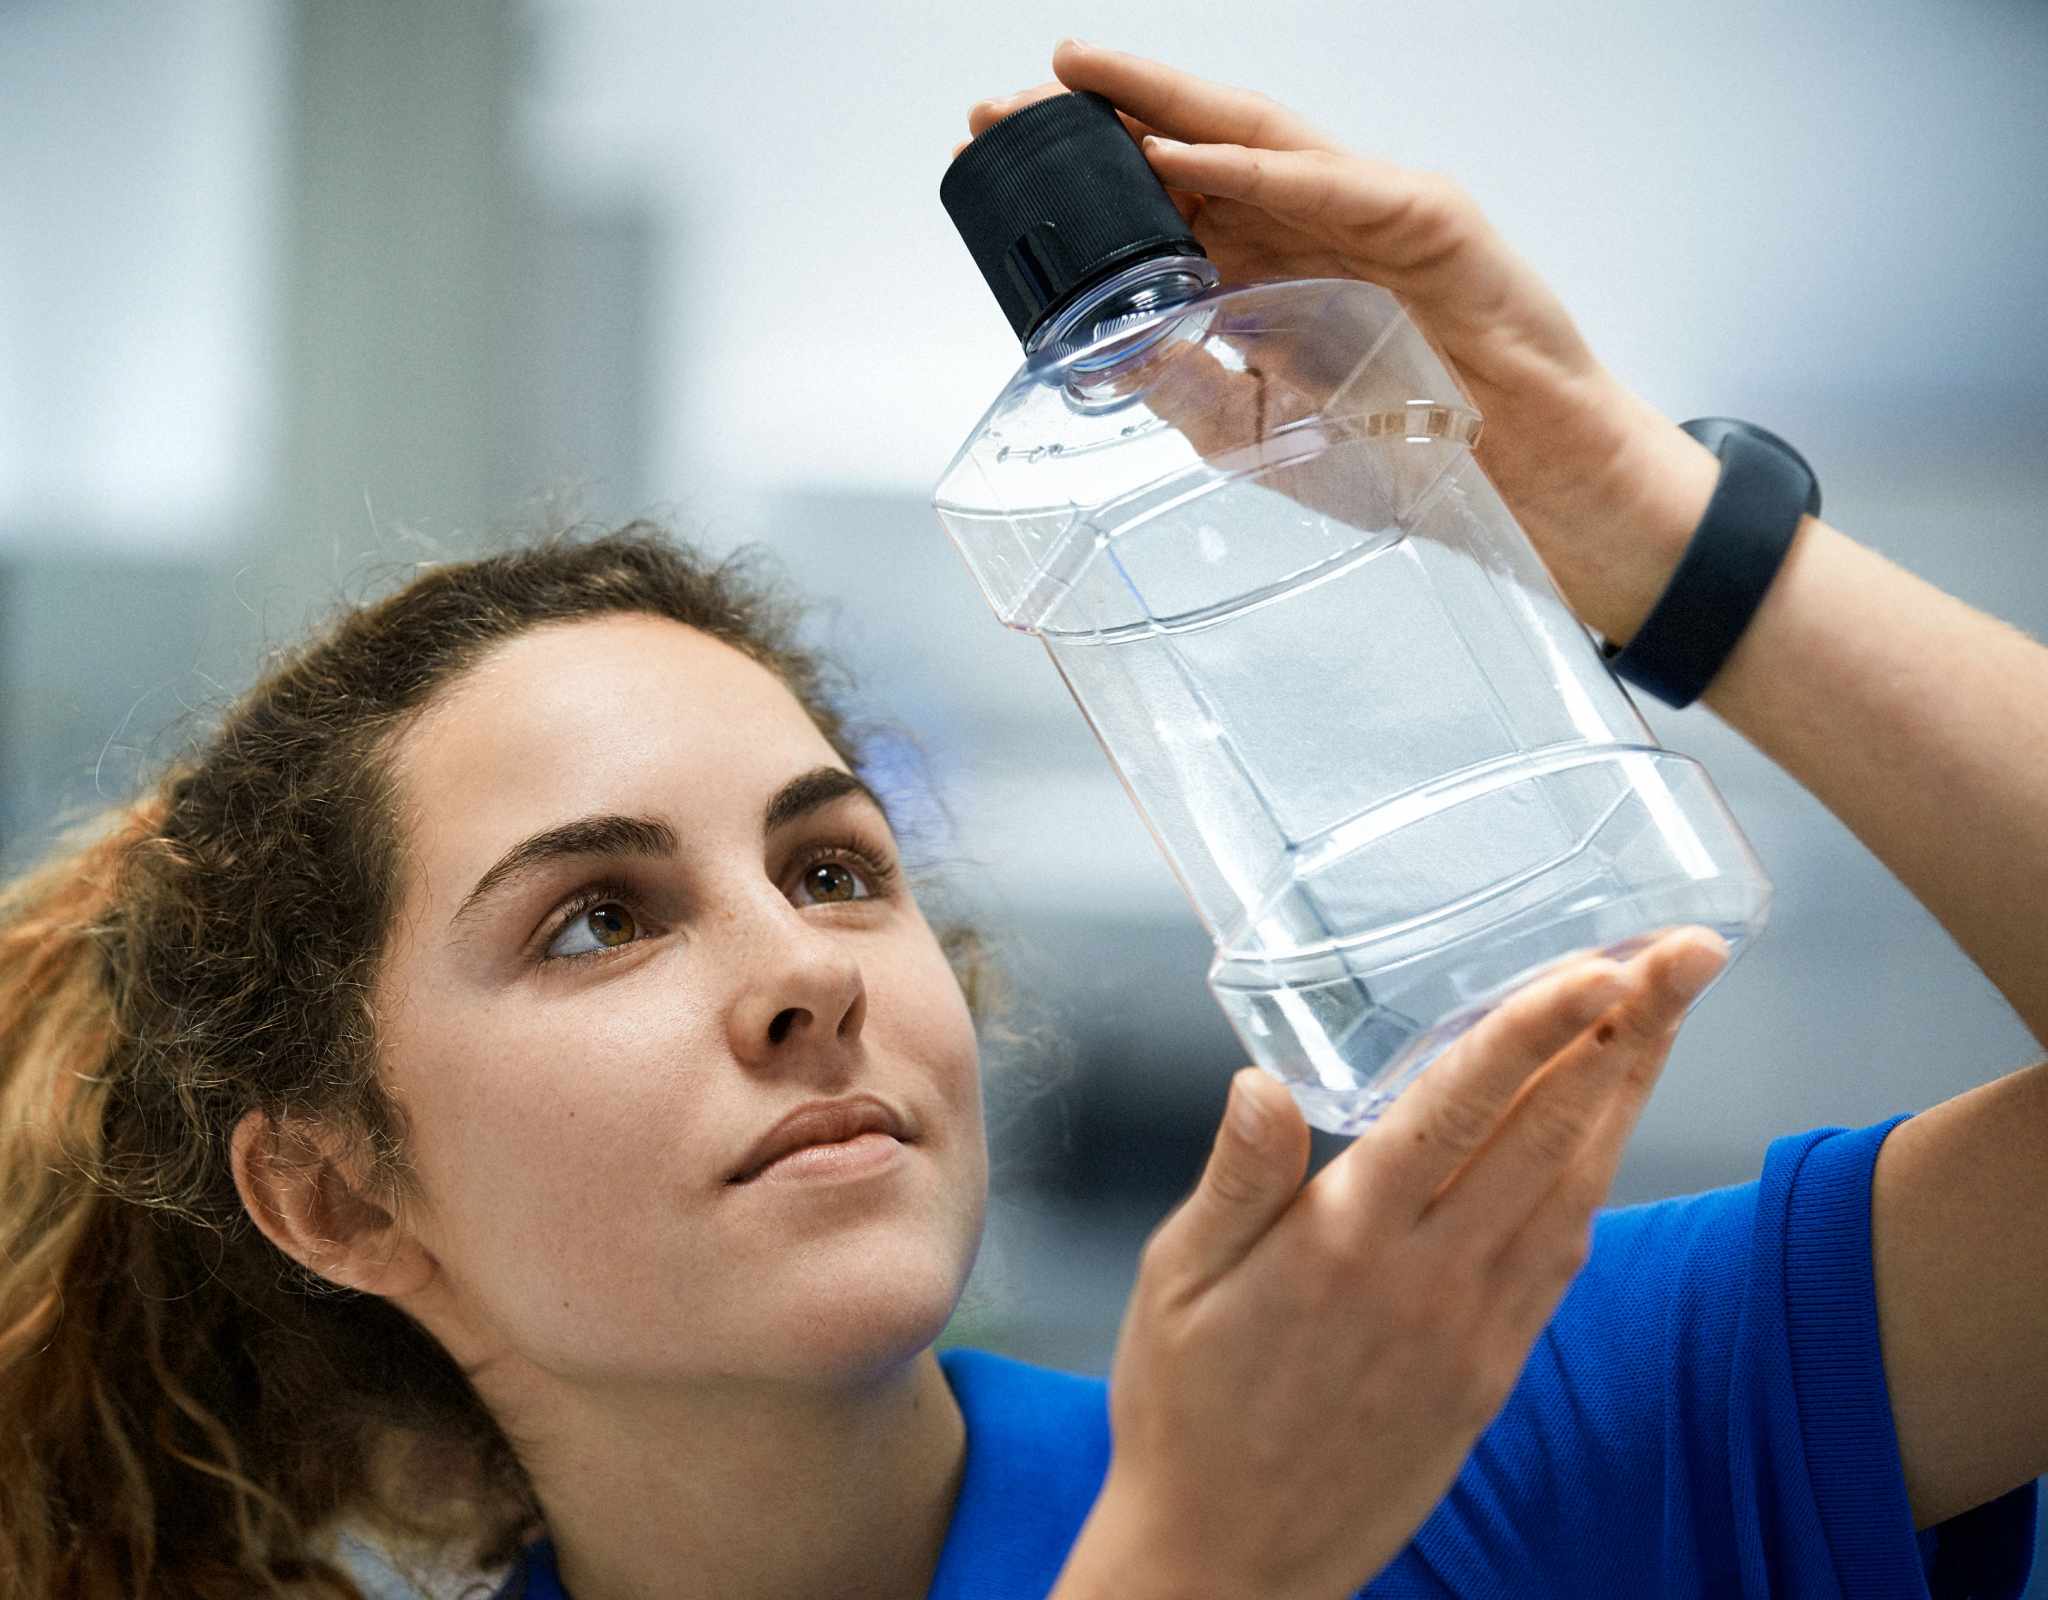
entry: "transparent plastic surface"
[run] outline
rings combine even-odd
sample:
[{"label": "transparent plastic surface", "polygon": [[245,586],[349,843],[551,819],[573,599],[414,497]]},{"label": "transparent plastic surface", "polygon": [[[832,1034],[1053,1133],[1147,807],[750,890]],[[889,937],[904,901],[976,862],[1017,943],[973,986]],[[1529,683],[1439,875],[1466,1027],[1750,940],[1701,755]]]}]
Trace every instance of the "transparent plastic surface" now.
[{"label": "transparent plastic surface", "polygon": [[1770,886],[1732,817],[1698,764],[1660,749],[1471,455],[1482,419],[1388,292],[1349,280],[1294,281],[1219,292],[1205,261],[1146,262],[1101,286],[1048,327],[939,483],[934,505],[1002,622],[1039,635],[1218,947],[1209,985],[1253,1060],[1286,1082],[1316,1126],[1356,1132],[1471,1022],[1550,964],[1580,950],[1624,951],[1678,922],[1713,926],[1739,954],[1766,917]]}]

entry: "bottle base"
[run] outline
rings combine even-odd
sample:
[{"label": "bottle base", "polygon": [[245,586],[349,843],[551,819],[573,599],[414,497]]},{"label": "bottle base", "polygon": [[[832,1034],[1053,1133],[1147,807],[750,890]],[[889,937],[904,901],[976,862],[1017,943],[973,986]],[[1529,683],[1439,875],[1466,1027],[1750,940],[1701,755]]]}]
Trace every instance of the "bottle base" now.
[{"label": "bottle base", "polygon": [[1421,1028],[1410,1018],[1382,1007],[1362,1009],[1349,1030],[1335,1032],[1316,1025],[1331,1054],[1380,1064],[1367,1069],[1356,1083],[1331,1082],[1333,1074],[1310,1059],[1310,1052],[1275,1047],[1270,1035],[1261,1038],[1253,1021],[1260,1003],[1249,991],[1216,989],[1220,1003],[1256,1063],[1286,1086],[1312,1127],[1347,1136],[1365,1131],[1437,1059],[1511,995],[1568,960],[1598,953],[1622,960],[1663,933],[1684,925],[1709,926],[1730,946],[1723,976],[1745,947],[1755,930],[1745,925],[1715,924],[1688,917],[1603,946],[1576,948],[1507,979],[1490,992]]},{"label": "bottle base", "polygon": [[[1420,881],[1440,895],[1481,853],[1475,841],[1502,837],[1499,791],[1488,791],[1477,826],[1446,834],[1445,812],[1429,812],[1414,826],[1361,831],[1358,849],[1324,852],[1274,896],[1215,959],[1209,987],[1253,1060],[1288,1086],[1313,1127],[1354,1134],[1369,1126],[1435,1060],[1503,1000],[1566,959],[1597,953],[1623,958],[1666,930],[1687,924],[1712,928],[1731,948],[1724,974],[1766,923],[1771,886],[1697,764],[1666,751],[1605,759],[1576,770],[1600,772],[1614,799],[1594,793],[1580,809],[1591,818],[1567,847],[1459,897],[1420,917],[1366,919],[1358,909],[1395,900],[1376,886]],[[1552,775],[1538,772],[1512,787],[1540,790],[1563,818],[1572,815]],[[1328,931],[1369,920],[1375,924],[1359,934]]]}]

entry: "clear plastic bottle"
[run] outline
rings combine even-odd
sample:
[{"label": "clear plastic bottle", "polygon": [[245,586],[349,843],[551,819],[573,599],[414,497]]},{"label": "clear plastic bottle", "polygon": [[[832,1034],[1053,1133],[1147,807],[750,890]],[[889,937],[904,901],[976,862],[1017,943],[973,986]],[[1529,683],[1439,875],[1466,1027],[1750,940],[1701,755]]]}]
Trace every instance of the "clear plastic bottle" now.
[{"label": "clear plastic bottle", "polygon": [[1470,453],[1483,420],[1391,293],[1357,280],[1297,280],[1225,289],[1105,100],[1068,94],[1031,106],[975,139],[950,168],[941,193],[1025,345],[1026,358],[937,484],[934,506],[1002,623],[1040,637],[1217,945],[1208,983],[1253,1060],[1284,1081],[1315,1126],[1358,1131],[1470,1023],[1545,968],[1582,949],[1626,952],[1673,923],[1713,926],[1738,955],[1766,918],[1770,883],[1703,768],[1659,746]]}]

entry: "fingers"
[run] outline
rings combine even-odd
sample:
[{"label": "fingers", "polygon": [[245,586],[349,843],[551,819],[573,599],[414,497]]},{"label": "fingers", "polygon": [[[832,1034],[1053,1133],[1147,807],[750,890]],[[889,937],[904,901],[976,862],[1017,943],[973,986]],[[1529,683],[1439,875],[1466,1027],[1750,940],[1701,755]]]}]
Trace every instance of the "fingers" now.
[{"label": "fingers", "polygon": [[[971,140],[955,146],[955,157],[974,138],[978,138],[991,127],[1033,104],[1070,91],[1065,84],[1053,81],[1005,96],[999,96],[978,102],[970,108],[968,119]],[[1154,129],[1129,115],[1119,112],[1120,119],[1134,140],[1141,142],[1155,133]]]},{"label": "fingers", "polygon": [[1162,182],[1215,197],[1241,201],[1297,225],[1321,223],[1334,227],[1369,229],[1396,219],[1413,201],[1421,176],[1380,160],[1317,149],[1276,151],[1232,143],[1189,143],[1156,135],[1142,141],[1146,153]]},{"label": "fingers", "polygon": [[1660,1073],[1687,1008],[1725,964],[1728,947],[1708,929],[1687,927],[1660,939],[1630,963],[1631,988],[1621,1002],[1571,1042],[1517,1100],[1498,1130],[1427,1210],[1422,1227],[1451,1240],[1500,1233],[1505,1219],[1512,1240],[1528,1233],[1535,1251],[1568,1261],[1614,1177],[1623,1147]]},{"label": "fingers", "polygon": [[1310,1153],[1309,1129],[1288,1091],[1263,1071],[1249,1066],[1236,1073],[1212,1153],[1192,1194],[1161,1227],[1149,1251],[1171,1253],[1180,1274],[1199,1284],[1213,1282],[1241,1261],[1287,1208],[1301,1187]]},{"label": "fingers", "polygon": [[1572,961],[1515,992],[1450,1046],[1339,1161],[1360,1161],[1370,1173],[1369,1186],[1403,1225],[1421,1216],[1439,1189],[1491,1138],[1523,1084],[1628,991],[1624,969],[1609,959],[1589,958]]},{"label": "fingers", "polygon": [[1007,96],[1000,96],[978,102],[969,110],[968,125],[971,138],[978,137],[990,127],[1032,104],[1068,91],[1064,84],[1053,80]]},{"label": "fingers", "polygon": [[1533,1341],[1557,1310],[1558,1304],[1592,1254],[1594,1219],[1610,1195],[1625,1145],[1632,1135],[1648,1098],[1647,1094],[1622,1097],[1609,1106],[1575,1163],[1568,1167],[1519,1229],[1495,1249],[1485,1268],[1508,1326],[1519,1340]]},{"label": "fingers", "polygon": [[1066,88],[1099,92],[1131,117],[1166,136],[1192,143],[1230,143],[1274,149],[1329,147],[1332,142],[1308,123],[1265,96],[1249,90],[1217,84],[1139,56],[1067,39],[1057,45],[1053,59],[1055,73]]},{"label": "fingers", "polygon": [[1451,180],[1379,159],[1322,149],[1275,151],[1224,143],[1192,145],[1154,137],[1142,142],[1156,175],[1167,185],[1241,203],[1338,248],[1354,270],[1418,299],[1485,302],[1513,283],[1506,251],[1476,203]]}]

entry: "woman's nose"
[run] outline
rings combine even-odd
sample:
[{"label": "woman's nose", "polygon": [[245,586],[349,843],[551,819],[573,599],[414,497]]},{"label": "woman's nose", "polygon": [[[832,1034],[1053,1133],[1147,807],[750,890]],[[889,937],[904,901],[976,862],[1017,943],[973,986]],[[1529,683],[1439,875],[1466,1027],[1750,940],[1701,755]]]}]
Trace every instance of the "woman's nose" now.
[{"label": "woman's nose", "polygon": [[839,937],[805,923],[801,914],[785,906],[783,914],[753,949],[730,1018],[731,1046],[742,1063],[761,1069],[798,1055],[830,1057],[847,1053],[858,1043],[866,1012],[866,992],[860,966]]}]

